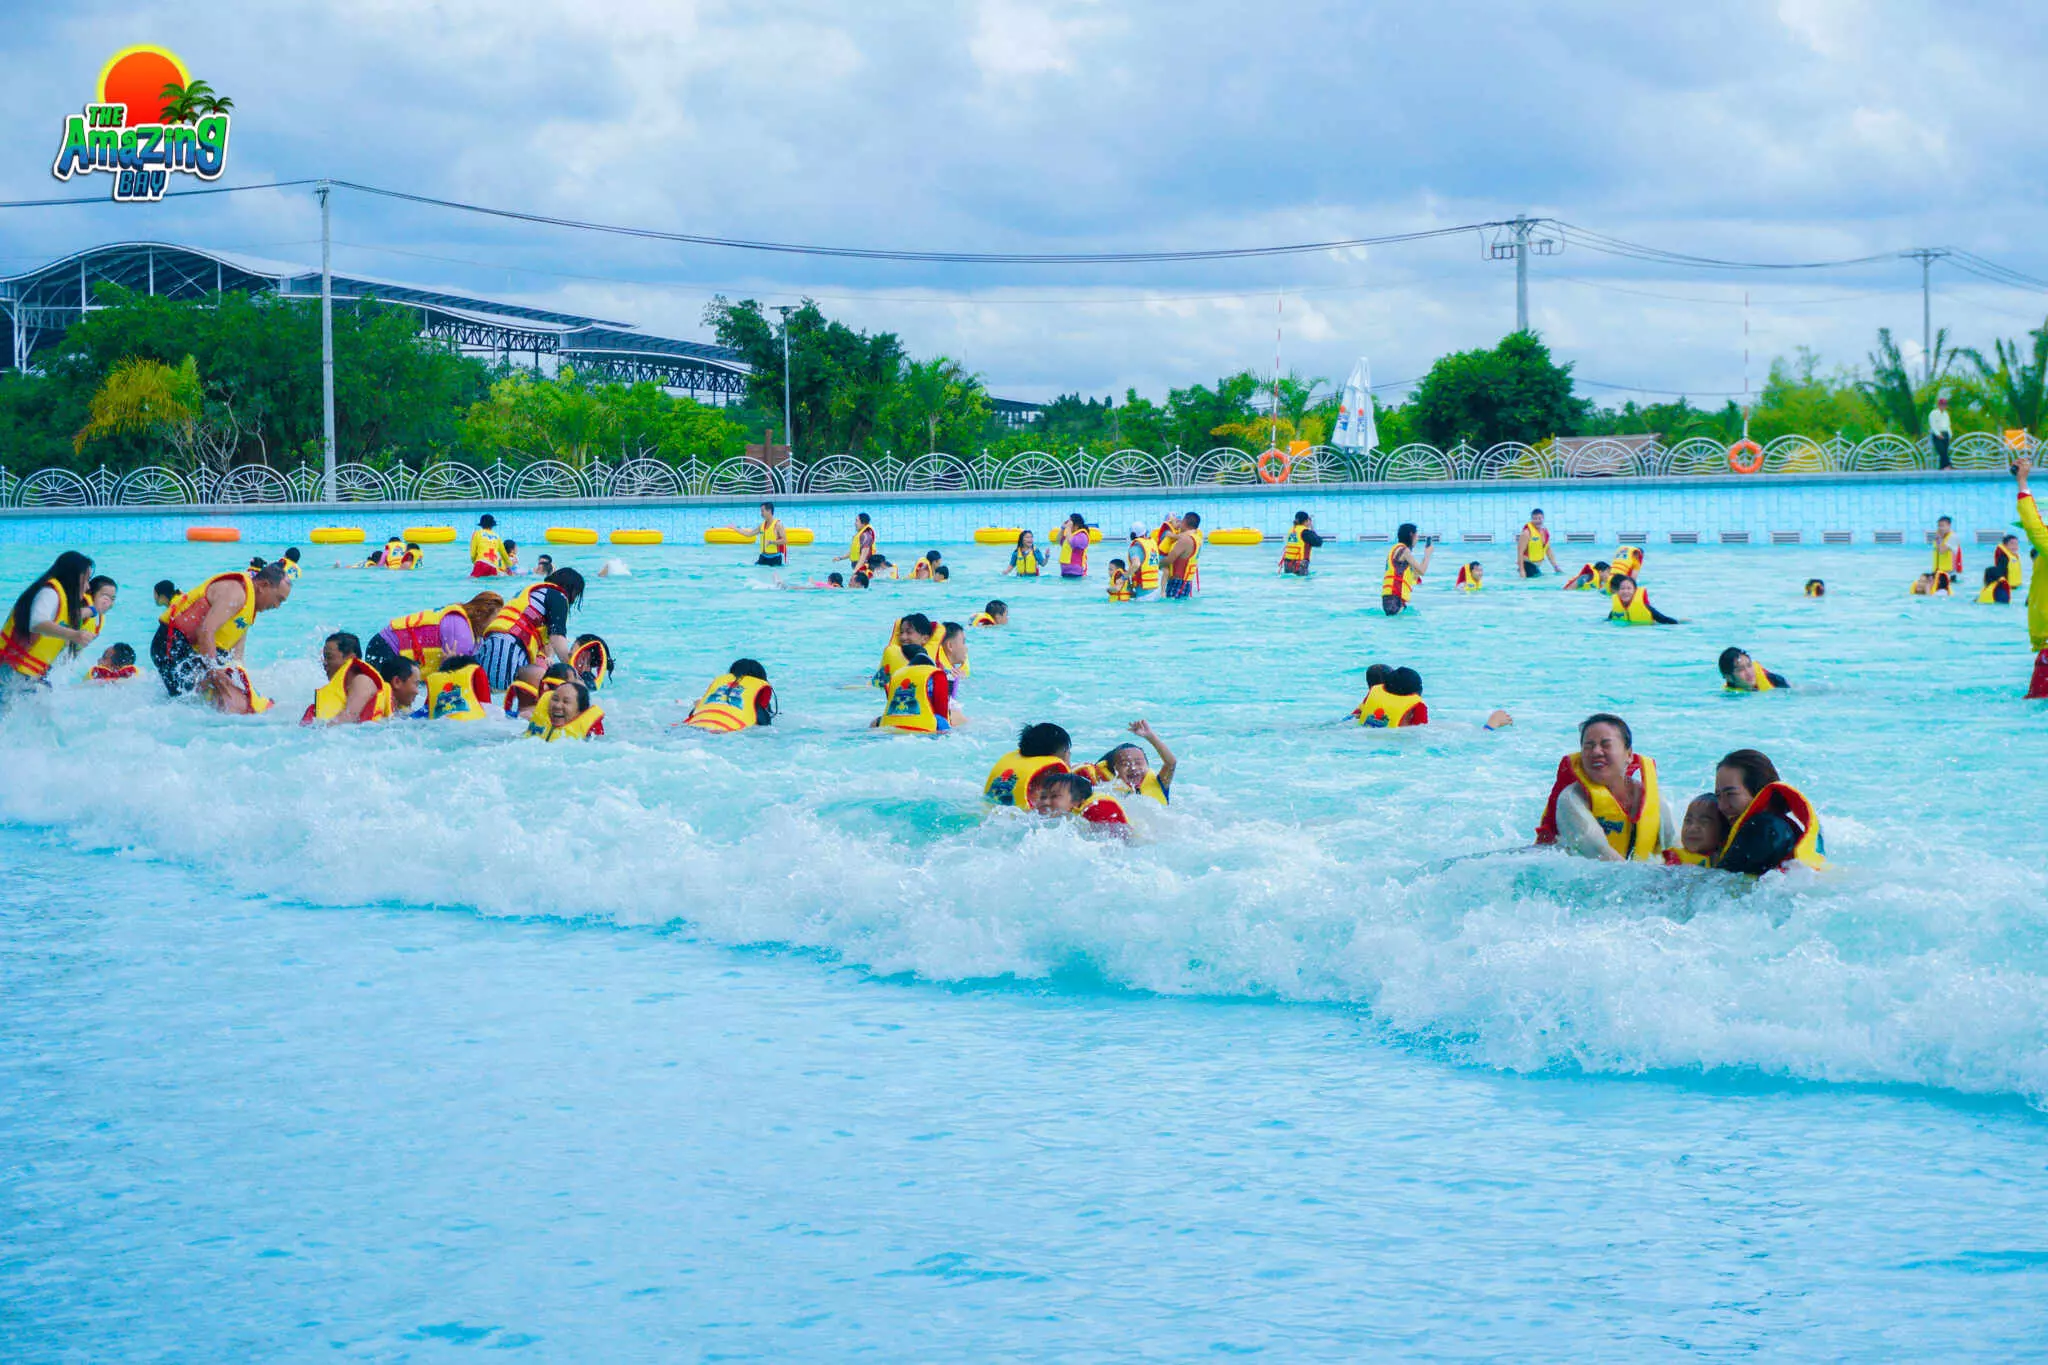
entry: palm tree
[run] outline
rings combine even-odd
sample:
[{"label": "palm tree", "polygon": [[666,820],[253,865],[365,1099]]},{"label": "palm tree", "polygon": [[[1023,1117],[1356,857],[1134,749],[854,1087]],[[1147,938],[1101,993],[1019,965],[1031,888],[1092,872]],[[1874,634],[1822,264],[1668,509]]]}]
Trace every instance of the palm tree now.
[{"label": "palm tree", "polygon": [[194,121],[196,113],[187,87],[175,82],[165,83],[160,92],[162,103],[159,116],[164,123],[173,124],[189,123]]},{"label": "palm tree", "polygon": [[1877,349],[1868,356],[1873,377],[1858,384],[1859,391],[1881,422],[1914,439],[1922,435],[1926,410],[1945,382],[1958,354],[1947,347],[1948,331],[1945,327],[1936,333],[1923,384],[1917,385],[1889,328],[1879,328]]},{"label": "palm tree", "polygon": [[219,95],[204,79],[195,79],[183,86],[175,82],[167,83],[159,94],[163,100],[162,119],[168,123],[191,123],[203,116],[225,114],[233,110],[233,99]]},{"label": "palm tree", "polygon": [[2038,432],[2048,414],[2048,321],[2031,332],[2031,356],[2023,357],[2018,343],[2001,339],[1995,343],[1996,367],[1973,347],[1962,352],[1976,369],[1982,390],[2003,426]]},{"label": "palm tree", "polygon": [[89,422],[74,437],[74,449],[80,452],[89,441],[117,434],[162,432],[183,448],[199,420],[203,406],[202,388],[194,359],[189,356],[176,368],[157,361],[135,358],[124,359],[112,367],[91,400]]}]

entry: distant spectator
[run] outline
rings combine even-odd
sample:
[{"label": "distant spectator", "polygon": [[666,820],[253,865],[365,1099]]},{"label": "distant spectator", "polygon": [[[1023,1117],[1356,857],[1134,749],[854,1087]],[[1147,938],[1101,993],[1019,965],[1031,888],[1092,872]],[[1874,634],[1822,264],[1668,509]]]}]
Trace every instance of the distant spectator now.
[{"label": "distant spectator", "polygon": [[1939,469],[1946,470],[1951,468],[1952,424],[1946,395],[1937,398],[1935,407],[1928,416],[1928,430],[1933,451],[1937,458]]}]

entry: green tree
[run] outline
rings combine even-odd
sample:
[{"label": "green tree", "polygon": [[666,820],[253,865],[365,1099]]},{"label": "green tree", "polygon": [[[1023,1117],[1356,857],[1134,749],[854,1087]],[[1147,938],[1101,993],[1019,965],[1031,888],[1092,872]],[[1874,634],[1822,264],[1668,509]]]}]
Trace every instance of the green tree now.
[{"label": "green tree", "polygon": [[1879,328],[1876,349],[1869,356],[1872,377],[1858,385],[1881,426],[1916,439],[1923,434],[1926,414],[1941,391],[1958,354],[1948,346],[1948,331],[1945,327],[1935,333],[1932,354],[1924,370],[1926,378],[1917,385],[1889,328]]},{"label": "green tree", "polygon": [[1558,366],[1541,340],[1531,332],[1510,333],[1494,348],[1456,353],[1436,360],[1415,391],[1410,402],[1413,425],[1423,439],[1443,448],[1464,441],[1481,448],[1505,441],[1533,442],[1576,431],[1591,405],[1573,395],[1569,364]]},{"label": "green tree", "polygon": [[114,366],[93,396],[89,422],[74,436],[74,450],[82,451],[89,442],[117,434],[157,434],[176,440],[199,420],[203,401],[202,386],[192,356],[175,368],[153,360],[131,358]]},{"label": "green tree", "polygon": [[2032,349],[2024,354],[2017,342],[1999,339],[1994,344],[1995,366],[1978,350],[1970,347],[1961,352],[1975,368],[1979,389],[1989,415],[2003,428],[2021,428],[2041,435],[2048,417],[2048,323],[2031,331]]},{"label": "green tree", "polygon": [[1749,422],[1750,437],[1764,443],[1786,435],[1806,435],[1822,441],[1835,434],[1853,442],[1872,434],[1871,409],[1863,399],[1856,373],[1839,369],[1823,375],[1817,354],[1802,346],[1791,360],[1775,358]]},{"label": "green tree", "polygon": [[707,306],[703,318],[721,344],[737,349],[750,366],[748,419],[780,427],[783,407],[784,336],[787,332],[789,383],[798,452],[807,458],[867,450],[889,434],[884,427],[907,356],[897,335],[887,332],[870,334],[826,318],[814,301],[806,300],[785,319],[770,320],[758,300],[731,302],[719,295]]}]

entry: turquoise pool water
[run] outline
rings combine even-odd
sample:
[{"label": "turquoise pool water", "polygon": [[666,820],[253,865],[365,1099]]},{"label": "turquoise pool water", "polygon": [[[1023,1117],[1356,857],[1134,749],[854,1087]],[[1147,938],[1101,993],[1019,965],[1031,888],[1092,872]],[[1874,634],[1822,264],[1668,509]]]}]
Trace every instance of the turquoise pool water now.
[{"label": "turquoise pool water", "polygon": [[[447,552],[410,576],[314,569],[250,644],[274,717],[233,723],[134,688],[61,687],[1,717],[0,1128],[0,1356],[435,1358],[490,1346],[556,1357],[1180,1358],[1191,1355],[2008,1355],[2033,1350],[2048,1322],[2048,1126],[2048,876],[2042,860],[2043,709],[2016,700],[2028,663],[2019,611],[1905,597],[1917,550],[1651,550],[1645,581],[1681,629],[1611,629],[1598,599],[1507,582],[1461,597],[1443,559],[1408,618],[1377,613],[1378,549],[1326,551],[1309,583],[1275,579],[1269,550],[1212,551],[1197,602],[1111,607],[1090,587],[997,579],[998,551],[957,548],[952,585],[894,584],[868,595],[787,592],[719,550],[621,550],[633,576],[595,580],[579,620],[620,651],[604,744],[540,746],[469,726],[301,732],[319,636],[467,594]],[[1760,746],[1820,805],[1836,870],[1756,883],[1490,852],[1526,843],[1558,756],[1590,709],[1623,712],[1675,794],[1703,788],[1721,751]],[[1058,719],[1088,754],[1142,714],[1181,752],[1175,801],[1122,846],[979,806],[978,781],[1025,720]],[[860,685],[894,616],[916,608],[960,619],[997,594],[1013,604],[1009,630],[976,632],[965,729],[935,742],[869,734],[876,694]],[[774,731],[711,739],[670,728],[707,679],[740,652],[764,659],[786,709]],[[135,545],[100,555],[129,592],[106,637],[147,644],[147,584],[232,565],[219,550]],[[1374,659],[1419,667],[1437,724],[1397,735],[1338,724]],[[1796,682],[1789,694],[1723,696],[1712,659],[1732,642]],[[47,553],[5,547],[5,581],[26,581]],[[1491,706],[1515,712],[1511,731],[1479,729]]]}]

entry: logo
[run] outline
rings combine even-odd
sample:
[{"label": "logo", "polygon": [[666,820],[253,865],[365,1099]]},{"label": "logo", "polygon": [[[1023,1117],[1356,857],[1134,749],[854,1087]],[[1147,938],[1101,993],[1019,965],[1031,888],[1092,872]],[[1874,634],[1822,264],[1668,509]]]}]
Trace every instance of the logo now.
[{"label": "logo", "polygon": [[52,170],[57,180],[68,181],[75,175],[104,171],[112,175],[112,198],[118,202],[156,202],[162,198],[174,173],[190,174],[205,182],[218,179],[227,165],[232,100],[218,94],[206,81],[192,79],[182,60],[166,49],[143,45],[124,49],[109,60],[100,73],[96,99],[65,119],[62,142]]}]

